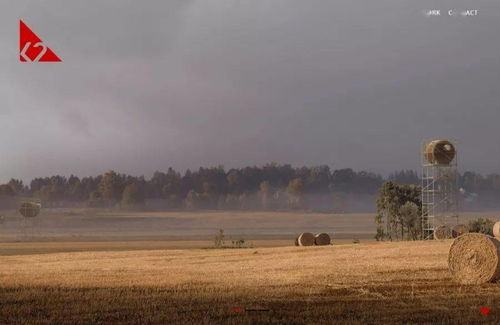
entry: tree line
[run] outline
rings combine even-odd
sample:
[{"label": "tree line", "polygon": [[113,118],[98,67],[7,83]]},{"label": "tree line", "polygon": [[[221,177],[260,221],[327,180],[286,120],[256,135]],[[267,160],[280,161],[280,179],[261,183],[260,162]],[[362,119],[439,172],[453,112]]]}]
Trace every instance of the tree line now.
[{"label": "tree line", "polygon": [[[321,206],[323,210],[342,212],[347,210],[350,198],[364,196],[371,196],[375,199],[378,189],[387,181],[403,184],[420,184],[418,173],[411,170],[398,171],[385,178],[378,174],[364,171],[355,171],[349,168],[332,170],[326,165],[307,167],[293,167],[288,164],[271,163],[260,167],[233,168],[228,170],[221,166],[208,168],[202,167],[195,171],[187,170],[182,174],[171,168],[164,172],[156,171],[150,179],[118,173],[111,170],[95,177],[57,176],[35,178],[28,185],[17,179],[12,179],[6,184],[0,185],[0,198],[35,197],[41,199],[45,206],[64,206],[76,204],[94,207],[154,207],[173,209],[263,209],[267,210],[286,209],[314,209]],[[464,199],[471,197],[498,197],[500,193],[500,175],[496,174],[485,176],[471,172],[467,172],[459,176],[459,186],[464,189]]]},{"label": "tree line", "polygon": [[[392,181],[387,181],[381,187],[378,192],[378,196],[376,203],[377,213],[375,217],[375,221],[377,228],[375,240],[416,240],[421,238],[423,233],[422,224],[426,217],[423,209],[421,191],[421,186],[412,184],[399,184]],[[493,226],[496,221],[488,218],[476,218],[468,221],[468,228],[470,232],[482,233],[493,236]]]}]

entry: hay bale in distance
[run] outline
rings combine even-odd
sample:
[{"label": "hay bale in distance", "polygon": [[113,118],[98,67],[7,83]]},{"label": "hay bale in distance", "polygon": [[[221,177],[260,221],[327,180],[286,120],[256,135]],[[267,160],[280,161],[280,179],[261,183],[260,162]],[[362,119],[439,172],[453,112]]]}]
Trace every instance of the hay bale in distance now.
[{"label": "hay bale in distance", "polygon": [[303,232],[298,238],[299,247],[300,246],[313,246],[315,242],[315,238],[313,234],[308,232]]},{"label": "hay bale in distance", "polygon": [[467,233],[455,239],[450,248],[448,260],[449,269],[456,281],[462,284],[480,284],[494,281],[500,278],[500,241],[493,237],[478,233]]},{"label": "hay bale in distance", "polygon": [[330,236],[326,233],[319,233],[315,235],[315,245],[321,246],[326,245],[330,245],[331,241],[331,240]]},{"label": "hay bale in distance", "polygon": [[295,246],[299,246],[298,237],[296,237],[294,241]]},{"label": "hay bale in distance", "polygon": [[434,239],[439,240],[443,239],[447,239],[452,238],[452,231],[449,227],[445,225],[443,225],[436,227],[434,230]]},{"label": "hay bale in distance", "polygon": [[453,238],[456,238],[466,233],[469,233],[469,230],[467,226],[463,224],[456,224],[452,229],[452,234]]},{"label": "hay bale in distance", "polygon": [[499,221],[495,223],[493,227],[493,234],[495,237],[500,239],[500,221]]}]

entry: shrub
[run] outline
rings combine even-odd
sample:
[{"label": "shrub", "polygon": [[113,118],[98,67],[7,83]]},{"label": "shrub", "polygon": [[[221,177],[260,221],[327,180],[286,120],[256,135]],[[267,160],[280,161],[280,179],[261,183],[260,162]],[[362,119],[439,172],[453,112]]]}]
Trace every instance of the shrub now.
[{"label": "shrub", "polygon": [[224,230],[222,229],[220,229],[218,234],[215,236],[214,241],[214,245],[216,248],[220,248],[224,246],[224,238],[225,240]]},{"label": "shrub", "polygon": [[245,243],[245,240],[244,239],[241,239],[237,240],[232,240],[232,242],[233,248],[242,248]]},{"label": "shrub", "polygon": [[493,236],[493,226],[496,222],[492,220],[487,218],[476,218],[478,219],[470,220],[468,225],[469,227],[470,232],[481,233]]}]

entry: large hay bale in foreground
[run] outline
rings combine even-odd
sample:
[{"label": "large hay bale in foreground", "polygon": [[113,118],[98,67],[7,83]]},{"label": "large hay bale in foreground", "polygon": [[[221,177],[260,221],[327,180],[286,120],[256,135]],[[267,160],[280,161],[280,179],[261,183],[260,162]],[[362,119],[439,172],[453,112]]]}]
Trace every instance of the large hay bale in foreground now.
[{"label": "large hay bale in foreground", "polygon": [[495,223],[493,227],[493,234],[496,238],[500,238],[500,221],[499,221]]},{"label": "large hay bale in foreground", "polygon": [[315,241],[315,238],[313,234],[308,232],[303,232],[298,238],[299,247],[300,246],[313,246]]},{"label": "large hay bale in foreground", "polygon": [[466,233],[469,233],[469,229],[466,225],[462,224],[456,224],[452,229],[452,234],[453,238],[456,238]]},{"label": "large hay bale in foreground", "polygon": [[434,230],[434,239],[439,240],[452,238],[452,231],[449,227],[445,225],[443,225],[436,227]]},{"label": "large hay bale in foreground", "polygon": [[450,248],[448,260],[449,269],[457,282],[464,284],[480,284],[494,281],[500,278],[500,241],[493,237],[487,235],[476,233],[469,233],[461,236],[454,240]]},{"label": "large hay bale in foreground", "polygon": [[320,245],[318,246],[326,245],[330,245],[331,241],[331,240],[330,236],[326,233],[319,233],[315,235],[315,245]]}]

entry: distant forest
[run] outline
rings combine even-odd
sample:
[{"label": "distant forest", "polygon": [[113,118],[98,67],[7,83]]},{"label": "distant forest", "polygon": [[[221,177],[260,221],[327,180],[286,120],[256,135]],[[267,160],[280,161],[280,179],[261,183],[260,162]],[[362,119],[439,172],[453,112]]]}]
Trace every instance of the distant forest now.
[{"label": "distant forest", "polygon": [[[332,170],[327,166],[301,167],[295,168],[287,164],[281,165],[272,163],[259,167],[249,167],[226,170],[222,167],[200,168],[196,171],[187,170],[183,175],[170,167],[166,172],[157,172],[149,179],[122,174],[110,171],[96,177],[56,176],[33,179],[28,186],[19,180],[12,179],[6,184],[0,185],[0,208],[13,208],[21,198],[40,198],[44,207],[90,207],[162,210],[169,209],[213,209],[274,210],[293,209],[329,212],[351,212],[374,211],[377,192],[383,183],[390,180],[402,184],[421,184],[417,172],[410,170],[397,171],[386,178],[374,173],[349,169]],[[493,174],[485,176],[472,172],[466,172],[460,175],[459,184],[461,189],[462,204],[471,209],[485,209],[498,208],[500,204],[500,174]]]}]

